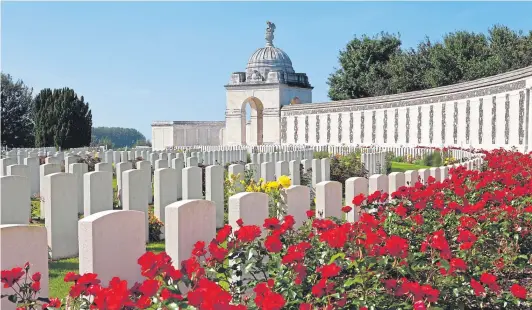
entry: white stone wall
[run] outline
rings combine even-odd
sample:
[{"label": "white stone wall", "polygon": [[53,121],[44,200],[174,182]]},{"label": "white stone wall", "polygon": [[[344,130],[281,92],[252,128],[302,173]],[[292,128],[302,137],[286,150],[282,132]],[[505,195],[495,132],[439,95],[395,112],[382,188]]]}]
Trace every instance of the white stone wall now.
[{"label": "white stone wall", "polygon": [[176,121],[172,122],[156,122],[152,124],[152,144],[154,150],[163,150],[169,147],[182,146],[209,145],[220,145],[220,131],[224,126],[224,122],[198,121]]},{"label": "white stone wall", "polygon": [[396,146],[400,145],[447,146],[458,146],[488,149],[516,147],[520,150],[530,150],[532,135],[532,111],[530,95],[532,84],[532,66],[507,73],[470,82],[416,92],[395,95],[325,103],[284,106],[281,111],[280,129],[281,143],[290,144],[330,145],[331,144]]}]

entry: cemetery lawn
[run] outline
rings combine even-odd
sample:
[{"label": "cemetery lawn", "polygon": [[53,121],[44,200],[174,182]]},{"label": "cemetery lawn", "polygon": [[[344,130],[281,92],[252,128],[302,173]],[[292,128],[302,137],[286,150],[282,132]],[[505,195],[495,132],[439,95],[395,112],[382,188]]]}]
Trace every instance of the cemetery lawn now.
[{"label": "cemetery lawn", "polygon": [[399,162],[392,162],[392,172],[404,172],[410,170],[416,170],[420,169],[431,168],[428,166],[411,164],[409,163]]},{"label": "cemetery lawn", "polygon": [[[79,273],[79,260],[76,256],[76,258],[71,258],[54,261],[49,261],[49,296],[52,297],[63,298],[68,295],[72,283],[65,283],[63,279],[67,272]],[[147,251],[151,251],[157,253],[164,251],[165,247],[164,240],[159,242],[152,242],[147,245]],[[107,286],[107,283],[103,284]]]}]

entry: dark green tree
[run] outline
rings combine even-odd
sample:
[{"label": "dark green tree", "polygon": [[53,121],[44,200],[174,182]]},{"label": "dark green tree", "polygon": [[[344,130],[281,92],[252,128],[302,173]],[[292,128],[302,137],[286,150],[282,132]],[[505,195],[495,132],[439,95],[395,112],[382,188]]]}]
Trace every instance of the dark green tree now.
[{"label": "dark green tree", "polygon": [[521,68],[532,65],[532,30],[526,35],[503,26],[495,25],[486,34],[462,31],[446,34],[440,42],[433,43],[427,37],[414,49],[401,49],[401,42],[398,36],[383,33],[371,38],[365,35],[360,39],[356,38],[348,43],[346,49],[340,52],[339,60],[340,66],[329,78],[329,97],[334,100],[368,97],[420,90],[464,82]]},{"label": "dark green tree", "polygon": [[91,145],[92,114],[88,103],[86,103],[83,96],[79,97],[71,88],[63,88],[51,90],[49,89],[44,89],[38,94],[34,100],[35,145],[39,147],[52,145],[66,149]]},{"label": "dark green tree", "polygon": [[387,64],[392,57],[399,54],[401,42],[398,35],[382,33],[373,37],[369,37],[365,35],[360,38],[356,37],[348,43],[345,50],[340,51],[339,62],[341,67],[329,77],[328,84],[330,86],[329,93],[329,97],[333,100],[341,100],[353,98],[358,98],[385,94],[389,93],[389,83],[390,75],[386,68]]},{"label": "dark green tree", "polygon": [[1,129],[1,138],[2,146],[15,147],[32,147],[34,143],[33,128],[33,124],[31,116],[32,106],[32,89],[28,88],[21,80],[14,82],[11,76],[8,74],[1,73],[1,118],[2,122]]}]

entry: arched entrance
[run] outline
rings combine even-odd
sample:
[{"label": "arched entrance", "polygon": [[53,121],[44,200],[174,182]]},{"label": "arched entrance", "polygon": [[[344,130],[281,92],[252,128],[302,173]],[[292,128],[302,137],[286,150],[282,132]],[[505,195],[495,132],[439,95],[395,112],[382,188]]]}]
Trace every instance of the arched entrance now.
[{"label": "arched entrance", "polygon": [[[246,145],[263,145],[263,112],[264,108],[262,102],[258,98],[254,97],[249,97],[243,101],[241,109],[241,135],[242,139],[241,144]],[[250,109],[249,118],[249,123],[247,117],[247,108],[249,104]]]}]

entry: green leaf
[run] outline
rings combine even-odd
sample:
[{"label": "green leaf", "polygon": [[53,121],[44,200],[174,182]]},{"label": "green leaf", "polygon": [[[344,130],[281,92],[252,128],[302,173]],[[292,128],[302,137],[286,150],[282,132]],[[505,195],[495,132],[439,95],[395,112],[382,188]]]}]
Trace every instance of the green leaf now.
[{"label": "green leaf", "polygon": [[450,265],[448,261],[443,259],[440,259],[439,261],[442,267],[445,268],[446,272],[447,271],[450,269]]},{"label": "green leaf", "polygon": [[337,259],[341,257],[341,258],[345,258],[345,254],[343,253],[338,253],[334,255],[330,258],[329,264],[331,264],[337,260]]},{"label": "green leaf", "polygon": [[9,295],[8,298],[9,302],[10,300],[11,302],[16,304],[17,302],[17,296],[15,295]]}]

